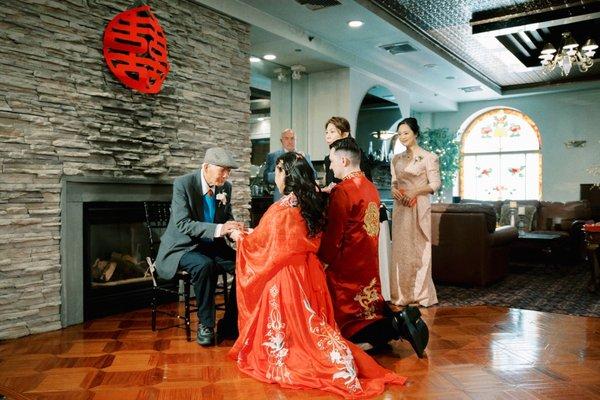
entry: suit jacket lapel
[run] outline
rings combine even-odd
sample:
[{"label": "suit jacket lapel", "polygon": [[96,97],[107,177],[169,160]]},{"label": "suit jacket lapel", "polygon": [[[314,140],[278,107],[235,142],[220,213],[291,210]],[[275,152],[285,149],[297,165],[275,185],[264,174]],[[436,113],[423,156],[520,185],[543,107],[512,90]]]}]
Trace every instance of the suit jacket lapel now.
[{"label": "suit jacket lapel", "polygon": [[203,202],[204,202],[202,190],[202,182],[201,173],[199,169],[195,176],[195,181],[190,189],[191,203],[192,210],[196,213],[195,217],[199,220],[204,221]]},{"label": "suit jacket lapel", "polygon": [[224,206],[222,202],[218,199],[217,200],[217,195],[223,193],[227,193],[224,189],[224,185],[219,187],[215,187],[215,200],[216,202],[215,215],[214,219],[215,223],[219,223],[222,221],[223,217]]}]

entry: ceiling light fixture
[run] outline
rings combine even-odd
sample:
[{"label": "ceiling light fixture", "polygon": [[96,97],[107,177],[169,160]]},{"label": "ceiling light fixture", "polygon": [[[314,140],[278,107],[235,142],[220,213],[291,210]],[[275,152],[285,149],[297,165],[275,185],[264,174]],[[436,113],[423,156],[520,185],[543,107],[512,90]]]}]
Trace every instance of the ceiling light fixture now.
[{"label": "ceiling light fixture", "polygon": [[348,26],[352,28],[358,28],[362,26],[364,24],[363,21],[357,20],[353,20],[348,22]]},{"label": "ceiling light fixture", "polygon": [[249,59],[250,62],[253,63],[259,62],[261,61],[260,58],[252,56],[250,56]]},{"label": "ceiling light fixture", "polygon": [[275,60],[277,57],[273,54],[267,54],[263,56],[263,59],[270,61]]},{"label": "ceiling light fixture", "polygon": [[382,130],[378,131],[375,131],[371,132],[371,135],[376,138],[383,141],[391,139],[392,137],[396,135],[396,132],[392,131]]},{"label": "ceiling light fixture", "polygon": [[581,72],[586,72],[594,63],[593,57],[598,46],[592,38],[588,39],[579,51],[578,49],[579,45],[573,38],[570,32],[563,32],[562,37],[561,44],[558,51],[551,43],[546,43],[543,48],[539,57],[541,64],[547,72],[554,70],[558,65],[561,69],[562,76],[567,76],[575,64]]}]

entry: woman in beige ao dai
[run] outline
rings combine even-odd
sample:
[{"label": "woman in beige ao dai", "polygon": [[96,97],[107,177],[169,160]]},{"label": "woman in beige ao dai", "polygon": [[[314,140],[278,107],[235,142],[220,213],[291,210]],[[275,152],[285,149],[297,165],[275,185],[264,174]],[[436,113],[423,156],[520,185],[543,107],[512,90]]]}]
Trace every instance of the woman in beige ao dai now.
[{"label": "woman in beige ao dai", "polygon": [[416,143],[420,128],[415,118],[406,118],[400,122],[397,132],[399,141],[406,147],[406,151],[394,156],[391,163],[392,191],[394,202],[392,225],[392,263],[390,271],[391,301],[397,305],[418,304],[422,306],[429,306],[438,303],[435,287],[432,280],[431,247],[431,207],[429,195],[436,192],[441,186],[438,156],[423,149]]}]

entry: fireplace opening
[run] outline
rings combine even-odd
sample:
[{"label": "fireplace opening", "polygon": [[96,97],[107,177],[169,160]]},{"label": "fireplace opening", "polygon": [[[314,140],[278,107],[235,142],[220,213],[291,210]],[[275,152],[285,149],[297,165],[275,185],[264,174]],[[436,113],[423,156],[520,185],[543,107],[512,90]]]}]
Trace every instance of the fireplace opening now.
[{"label": "fireplace opening", "polygon": [[[149,230],[145,223],[144,202],[85,202],[83,206],[83,221],[84,313],[84,320],[87,320],[150,306],[152,281],[146,260],[147,256],[155,257],[150,252]],[[153,231],[153,240],[157,243],[162,232]]]}]

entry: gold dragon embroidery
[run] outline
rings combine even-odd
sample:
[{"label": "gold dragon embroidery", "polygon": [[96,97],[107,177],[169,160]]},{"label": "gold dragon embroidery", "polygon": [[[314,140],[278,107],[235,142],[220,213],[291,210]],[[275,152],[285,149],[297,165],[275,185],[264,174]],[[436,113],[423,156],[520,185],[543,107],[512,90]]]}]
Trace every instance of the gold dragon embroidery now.
[{"label": "gold dragon embroidery", "polygon": [[360,314],[364,319],[372,319],[377,317],[376,312],[375,305],[379,299],[379,295],[377,291],[375,286],[377,282],[376,278],[373,278],[369,285],[363,288],[353,299],[359,303],[363,310]]},{"label": "gold dragon embroidery", "polygon": [[372,237],[377,236],[379,232],[379,211],[378,207],[375,202],[370,202],[367,207],[364,219],[364,228],[368,235]]}]

